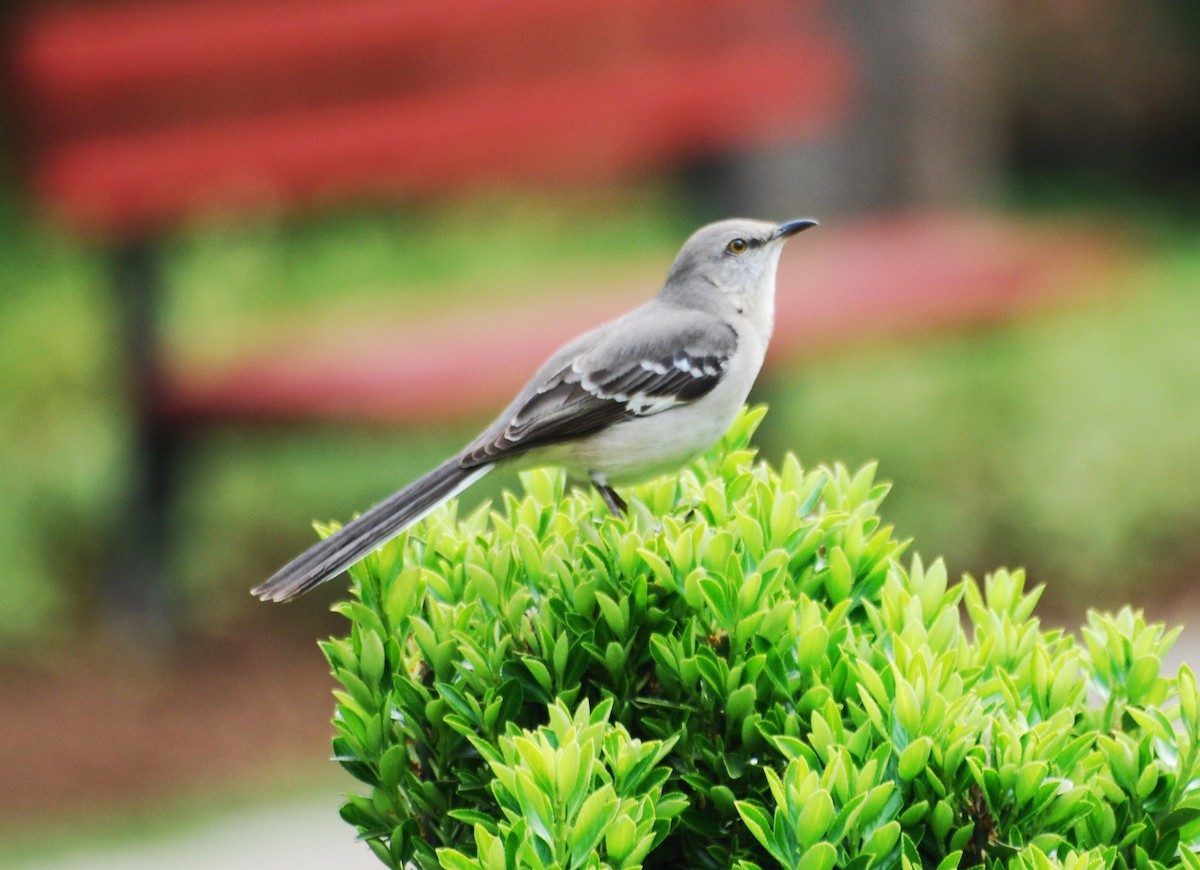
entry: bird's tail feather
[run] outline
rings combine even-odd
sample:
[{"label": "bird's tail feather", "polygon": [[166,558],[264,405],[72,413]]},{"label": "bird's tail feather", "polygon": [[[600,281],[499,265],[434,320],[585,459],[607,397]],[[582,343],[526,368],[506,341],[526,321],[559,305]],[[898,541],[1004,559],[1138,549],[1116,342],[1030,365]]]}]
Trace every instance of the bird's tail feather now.
[{"label": "bird's tail feather", "polygon": [[491,464],[463,469],[457,455],[370,509],[298,556],[253,590],[253,594],[265,601],[286,601],[296,597],[338,574],[384,543],[411,527],[443,503],[461,492],[491,470]]}]

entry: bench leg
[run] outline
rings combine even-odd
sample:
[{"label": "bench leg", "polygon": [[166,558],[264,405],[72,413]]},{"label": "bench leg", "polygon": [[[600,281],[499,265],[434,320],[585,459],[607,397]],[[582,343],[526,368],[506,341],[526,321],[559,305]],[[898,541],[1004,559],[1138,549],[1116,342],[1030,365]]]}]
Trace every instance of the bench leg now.
[{"label": "bench leg", "polygon": [[160,362],[159,313],[163,282],[157,247],[146,240],[123,244],[114,253],[112,264],[115,295],[119,311],[127,371],[128,407],[132,418],[131,459],[123,512],[118,524],[114,571],[104,580],[98,599],[108,625],[137,645],[152,648],[171,640],[176,627],[173,590],[170,581],[168,536],[177,436],[161,413],[162,373]]}]

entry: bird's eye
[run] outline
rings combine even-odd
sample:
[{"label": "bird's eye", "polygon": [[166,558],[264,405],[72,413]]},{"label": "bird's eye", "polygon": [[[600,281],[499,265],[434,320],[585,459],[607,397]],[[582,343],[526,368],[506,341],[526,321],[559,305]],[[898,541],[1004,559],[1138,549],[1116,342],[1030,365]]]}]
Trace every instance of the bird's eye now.
[{"label": "bird's eye", "polygon": [[729,253],[737,255],[745,252],[748,248],[748,244],[746,240],[742,238],[736,238],[728,243],[726,249]]}]

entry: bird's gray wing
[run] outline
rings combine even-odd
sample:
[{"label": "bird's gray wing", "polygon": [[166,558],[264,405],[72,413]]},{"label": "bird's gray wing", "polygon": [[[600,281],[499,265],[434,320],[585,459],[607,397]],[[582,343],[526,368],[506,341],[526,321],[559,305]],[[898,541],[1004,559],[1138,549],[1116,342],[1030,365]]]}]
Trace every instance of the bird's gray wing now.
[{"label": "bird's gray wing", "polygon": [[522,394],[486,432],[460,455],[463,468],[486,464],[542,446],[589,435],[620,421],[661,412],[704,396],[721,381],[739,340],[733,326],[706,313],[672,308],[650,308],[639,311],[642,316],[621,318],[567,349],[542,369]]}]

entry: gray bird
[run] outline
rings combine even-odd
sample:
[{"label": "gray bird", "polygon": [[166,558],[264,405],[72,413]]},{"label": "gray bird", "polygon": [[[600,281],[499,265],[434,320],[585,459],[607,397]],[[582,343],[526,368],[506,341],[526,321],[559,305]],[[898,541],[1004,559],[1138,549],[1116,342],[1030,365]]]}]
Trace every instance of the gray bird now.
[{"label": "gray bird", "polygon": [[575,339],[553,355],[487,429],[459,453],[299,555],[252,591],[263,600],[287,601],[334,577],[502,464],[522,467],[556,463],[590,479],[615,515],[628,507],[612,487],[642,481],[675,469],[714,444],[725,433],[744,403],[761,366],[773,328],[776,267],[786,239],[818,222],[803,218],[779,224],[732,218],[702,227],[686,240],[657,296],[626,314]]}]

